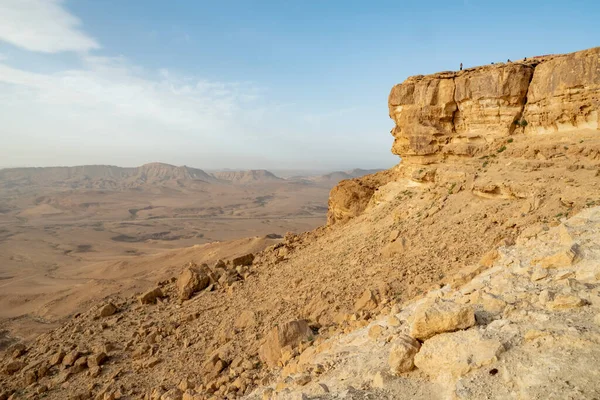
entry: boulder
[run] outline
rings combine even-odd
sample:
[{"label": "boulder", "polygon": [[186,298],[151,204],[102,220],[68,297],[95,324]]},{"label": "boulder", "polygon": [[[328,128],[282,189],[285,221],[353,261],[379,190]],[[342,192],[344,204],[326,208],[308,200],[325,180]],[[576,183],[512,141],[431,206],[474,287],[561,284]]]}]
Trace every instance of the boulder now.
[{"label": "boulder", "polygon": [[461,329],[465,329],[475,325],[475,317],[474,310],[469,306],[463,305],[448,301],[435,300],[437,301],[428,301],[416,308],[410,331],[411,336],[418,339],[427,339],[439,333],[455,331]]},{"label": "boulder", "polygon": [[7,354],[10,354],[12,358],[18,358],[26,352],[26,346],[22,343],[17,343],[13,345],[7,350]]},{"label": "boulder", "polygon": [[108,358],[107,354],[103,352],[95,354],[94,354],[87,357],[87,363],[88,367],[93,368],[91,367],[99,366],[105,363]]},{"label": "boulder", "polygon": [[367,288],[363,293],[359,299],[355,303],[354,308],[355,312],[366,310],[372,310],[378,307],[378,302],[374,292]]},{"label": "boulder", "polygon": [[567,309],[581,307],[587,303],[581,298],[577,296],[573,295],[556,295],[553,300],[548,302],[546,305],[550,310],[563,310]]},{"label": "boulder", "polygon": [[210,279],[207,273],[193,265],[189,265],[184,268],[177,280],[177,289],[180,300],[186,300],[192,297],[195,292],[205,289],[210,284]]},{"label": "boulder", "polygon": [[9,363],[4,367],[4,373],[8,375],[12,375],[24,368],[25,364],[23,362],[19,361],[13,361]]},{"label": "boulder", "polygon": [[158,287],[155,288],[150,290],[144,293],[138,297],[140,304],[155,304],[157,299],[157,298],[161,298],[164,296],[162,290]]},{"label": "boulder", "polygon": [[393,339],[388,361],[392,374],[398,374],[412,370],[414,367],[414,359],[421,346],[419,342],[410,336],[402,334]]},{"label": "boulder", "polygon": [[473,370],[489,364],[497,360],[498,355],[504,351],[504,346],[496,339],[484,339],[478,330],[474,329],[470,330],[439,334],[424,342],[414,359],[414,363],[418,368],[432,377],[445,376],[459,377]]},{"label": "boulder", "polygon": [[67,367],[74,365],[76,360],[81,356],[81,353],[77,350],[72,350],[72,351],[65,355],[62,361],[62,365],[66,366]]},{"label": "boulder", "polygon": [[578,254],[578,248],[576,244],[563,249],[547,257],[539,259],[534,260],[533,262],[543,268],[558,268],[569,267],[574,264],[577,260]]},{"label": "boulder", "polygon": [[233,267],[242,266],[247,266],[252,265],[252,261],[253,262],[255,257],[254,254],[250,253],[233,259],[232,262]]},{"label": "boulder", "polygon": [[301,342],[310,340],[314,335],[306,320],[293,320],[275,327],[268,333],[262,346],[259,351],[259,356],[261,360],[271,367],[276,366],[281,356],[281,350],[287,346],[295,347]]},{"label": "boulder", "polygon": [[50,366],[55,366],[61,364],[63,359],[64,358],[66,354],[64,351],[60,350],[51,357],[49,362],[50,364]]},{"label": "boulder", "polygon": [[108,303],[104,305],[99,309],[99,316],[102,317],[107,317],[112,315],[117,311],[117,307],[112,303]]}]

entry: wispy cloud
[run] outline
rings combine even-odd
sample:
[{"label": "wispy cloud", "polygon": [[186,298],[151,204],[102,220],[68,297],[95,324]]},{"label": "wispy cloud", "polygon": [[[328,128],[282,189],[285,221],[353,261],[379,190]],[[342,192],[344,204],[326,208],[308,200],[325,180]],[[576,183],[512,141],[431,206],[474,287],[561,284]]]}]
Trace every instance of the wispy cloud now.
[{"label": "wispy cloud", "polygon": [[55,53],[67,51],[83,52],[101,47],[96,40],[89,36],[79,29],[81,24],[80,20],[65,9],[61,0],[1,0],[0,5],[0,41],[4,41],[21,48],[32,51],[47,53]]}]

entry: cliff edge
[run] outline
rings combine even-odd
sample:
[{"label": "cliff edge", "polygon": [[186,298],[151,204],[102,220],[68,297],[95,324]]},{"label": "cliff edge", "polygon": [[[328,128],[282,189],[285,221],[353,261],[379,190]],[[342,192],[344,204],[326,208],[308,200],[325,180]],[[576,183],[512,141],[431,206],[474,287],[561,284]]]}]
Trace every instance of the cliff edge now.
[{"label": "cliff edge", "polygon": [[[385,173],[342,182],[330,192],[328,225],[344,222],[362,213],[368,206],[376,189],[403,176],[411,178],[417,183],[436,182],[436,170],[438,184],[445,184],[443,173],[455,169],[471,184],[476,180],[477,170],[472,168],[473,160],[497,158],[508,155],[521,160],[545,160],[549,157],[559,158],[566,150],[574,156],[574,149],[547,150],[557,143],[572,140],[579,143],[583,138],[573,139],[586,133],[594,137],[600,130],[600,47],[568,54],[549,56],[471,68],[462,71],[413,76],[392,88],[388,100],[389,114],[395,125],[391,132],[394,138],[392,152],[402,157],[402,163]],[[578,154],[592,160],[598,159],[597,148],[578,146]],[[471,185],[470,190],[479,190]],[[520,145],[509,146],[514,142]]]}]

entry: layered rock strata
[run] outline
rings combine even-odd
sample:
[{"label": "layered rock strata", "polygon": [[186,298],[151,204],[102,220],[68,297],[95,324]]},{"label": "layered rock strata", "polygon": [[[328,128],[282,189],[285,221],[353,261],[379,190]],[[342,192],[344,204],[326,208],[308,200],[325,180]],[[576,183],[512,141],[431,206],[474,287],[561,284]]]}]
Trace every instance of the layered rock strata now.
[{"label": "layered rock strata", "polygon": [[515,134],[527,134],[548,133],[573,129],[598,129],[598,110],[600,106],[600,47],[573,53],[511,63],[504,63],[473,68],[457,72],[446,72],[425,76],[413,76],[392,88],[388,102],[390,116],[396,124],[391,133],[395,139],[392,152],[411,162],[426,164],[442,160],[452,155],[465,156],[475,156],[487,150],[488,145],[500,138]]}]

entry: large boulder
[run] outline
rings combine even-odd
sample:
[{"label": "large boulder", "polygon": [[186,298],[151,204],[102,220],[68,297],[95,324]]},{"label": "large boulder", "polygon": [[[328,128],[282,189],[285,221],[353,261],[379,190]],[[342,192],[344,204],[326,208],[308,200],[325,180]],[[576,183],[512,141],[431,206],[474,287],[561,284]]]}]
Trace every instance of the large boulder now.
[{"label": "large boulder", "polygon": [[252,265],[252,261],[253,262],[255,257],[254,254],[250,253],[233,259],[232,262],[233,267],[242,266],[247,266]]},{"label": "large boulder", "polygon": [[203,269],[198,267],[195,264],[191,263],[183,269],[178,278],[177,283],[177,289],[180,300],[186,300],[192,297],[195,292],[205,289],[210,284],[210,278],[206,270],[208,268]]},{"label": "large boulder", "polygon": [[439,333],[457,331],[455,330],[465,329],[475,325],[475,315],[472,307],[455,303],[454,302],[437,300],[438,301],[429,301],[422,304],[415,310],[414,318],[410,330],[410,335],[415,338],[420,339],[427,339]]},{"label": "large boulder", "polygon": [[281,356],[281,350],[287,346],[295,347],[303,341],[311,340],[313,333],[306,320],[293,320],[275,327],[268,333],[262,346],[259,351],[259,356],[261,360],[271,367],[276,366]]},{"label": "large boulder", "polygon": [[162,291],[159,287],[155,288],[147,291],[138,297],[140,304],[155,304],[158,298],[162,298],[164,295]]},{"label": "large boulder", "polygon": [[378,188],[395,179],[397,173],[393,170],[386,170],[358,178],[343,180],[330,191],[328,203],[328,225],[332,225],[338,223],[343,223],[361,214],[367,207]]},{"label": "large boulder", "polygon": [[504,351],[504,346],[496,339],[484,339],[478,330],[470,329],[466,331],[439,334],[424,342],[414,359],[414,363],[418,368],[432,377],[445,376],[458,377],[482,366],[487,365],[497,360],[497,356]]},{"label": "large boulder", "polygon": [[407,335],[402,334],[393,339],[388,361],[392,374],[398,374],[409,371],[414,368],[414,359],[421,346],[419,342],[413,338]]}]

